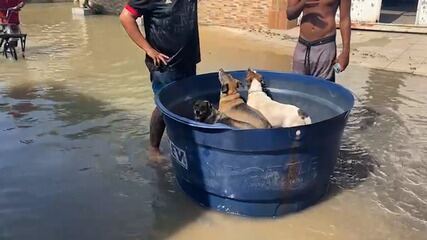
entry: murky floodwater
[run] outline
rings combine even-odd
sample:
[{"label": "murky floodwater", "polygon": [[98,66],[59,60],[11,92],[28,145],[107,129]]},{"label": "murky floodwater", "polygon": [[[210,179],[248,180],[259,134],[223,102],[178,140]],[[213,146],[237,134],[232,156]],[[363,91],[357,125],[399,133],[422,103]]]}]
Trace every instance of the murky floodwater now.
[{"label": "murky floodwater", "polygon": [[[144,149],[148,141],[148,118],[153,106],[152,97],[143,55],[127,38],[116,17],[99,16],[73,20],[69,4],[55,5],[28,5],[22,13],[23,28],[29,35],[27,59],[14,62],[0,59],[0,239],[245,239],[427,239],[427,199],[427,88],[423,77],[353,67],[339,77],[339,82],[352,89],[360,98],[347,126],[337,168],[333,177],[333,188],[327,199],[301,213],[274,220],[252,220],[229,216],[204,210],[186,198],[175,184],[171,169],[154,169],[147,166],[147,157]],[[252,67],[275,70],[289,70],[289,58],[266,45],[237,35],[226,35],[217,29],[201,27],[203,61],[198,68],[199,72],[213,71],[221,67],[228,69]]]}]

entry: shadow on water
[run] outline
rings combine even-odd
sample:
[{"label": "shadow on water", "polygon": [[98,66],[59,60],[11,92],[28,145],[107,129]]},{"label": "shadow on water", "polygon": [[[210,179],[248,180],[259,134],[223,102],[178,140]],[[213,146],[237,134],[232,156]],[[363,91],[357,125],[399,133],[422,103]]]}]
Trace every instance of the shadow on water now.
[{"label": "shadow on water", "polygon": [[139,116],[139,120],[128,117],[129,113],[123,110],[113,108],[107,103],[86,95],[71,91],[61,84],[39,86],[35,84],[26,83],[0,86],[0,137],[1,148],[0,173],[0,239],[76,239],[123,239],[166,239],[188,223],[195,221],[204,211],[186,197],[177,186],[170,166],[154,168],[149,168],[145,148],[148,144],[147,132],[138,132],[138,128],[144,128],[147,123],[146,116]]},{"label": "shadow on water", "polygon": [[341,148],[339,152],[337,161],[333,175],[331,177],[331,184],[327,198],[333,197],[334,196],[342,191],[354,189],[365,181],[375,169],[378,165],[374,158],[369,153],[367,149],[353,141],[349,137],[344,136],[342,140]]},{"label": "shadow on water", "polygon": [[[369,72],[369,78],[365,87],[365,95],[360,97],[356,96],[356,104],[348,121],[343,137],[341,147],[334,172],[331,178],[331,184],[329,192],[326,197],[327,200],[344,190],[350,190],[355,188],[365,182],[368,178],[374,174],[376,169],[381,167],[381,161],[373,156],[375,145],[366,145],[366,140],[369,136],[369,132],[373,129],[380,128],[379,124],[385,122],[381,119],[391,114],[395,116],[393,119],[403,126],[403,122],[395,112],[389,109],[396,110],[400,103],[398,99],[400,99],[399,88],[403,86],[404,74],[395,73],[372,69]],[[393,140],[392,131],[388,131],[383,133],[382,139]]]},{"label": "shadow on water", "polygon": [[[403,86],[404,74],[395,73],[372,69],[369,72],[369,78],[364,88],[365,94],[361,97],[356,96],[356,104],[351,114],[345,131],[343,136],[341,148],[339,153],[335,170],[331,178],[331,188],[328,198],[333,196],[346,189],[353,189],[363,183],[369,177],[375,174],[375,170],[381,167],[383,163],[373,155],[376,152],[375,145],[369,144],[370,132],[375,131],[385,122],[384,119],[390,120],[390,114],[395,122],[404,128],[403,122],[395,112],[400,102],[401,97],[399,93],[399,88]],[[383,132],[382,140],[388,141],[393,141],[393,130]],[[388,145],[388,142],[382,144]],[[379,149],[383,146],[378,146]]]},{"label": "shadow on water", "polygon": [[425,82],[425,78],[417,77],[410,78],[407,74],[382,71],[372,69],[369,73],[369,79],[365,88],[364,105],[373,107],[380,115],[375,123],[375,128],[370,129],[364,136],[363,143],[371,147],[370,151],[379,158],[380,166],[372,176],[375,183],[375,189],[380,207],[396,214],[406,215],[409,219],[417,221],[426,221],[427,213],[424,200],[427,195],[427,190],[416,183],[423,180],[427,169],[424,162],[423,148],[425,144],[425,129],[426,123],[420,119],[425,119],[425,89],[416,84],[418,79]]},{"label": "shadow on water", "polygon": [[154,217],[154,223],[148,235],[148,239],[159,240],[167,239],[188,224],[198,220],[205,212],[206,210],[199,206],[186,196],[184,194],[176,182],[175,176],[171,171],[171,169],[157,168],[156,172],[159,177],[156,185],[161,189],[172,189],[163,193],[162,196],[163,200],[158,202],[154,202],[153,209],[156,213]]}]

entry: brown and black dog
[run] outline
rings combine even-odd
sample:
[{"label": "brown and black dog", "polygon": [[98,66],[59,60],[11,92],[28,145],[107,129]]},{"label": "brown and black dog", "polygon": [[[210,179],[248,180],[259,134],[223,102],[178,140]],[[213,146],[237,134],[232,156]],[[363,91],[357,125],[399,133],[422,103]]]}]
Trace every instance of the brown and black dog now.
[{"label": "brown and black dog", "polygon": [[205,100],[198,100],[194,103],[193,107],[193,111],[195,120],[201,122],[210,124],[221,123],[235,128],[242,129],[254,129],[255,127],[247,123],[232,119],[217,110],[209,101]]},{"label": "brown and black dog", "polygon": [[221,90],[219,106],[219,111],[223,113],[231,119],[250,124],[256,128],[271,128],[272,126],[264,116],[258,111],[247,105],[239,94],[238,90],[240,82],[236,79],[231,76],[231,74],[227,73],[222,69],[220,69],[218,75],[219,73],[219,79],[221,86]]}]

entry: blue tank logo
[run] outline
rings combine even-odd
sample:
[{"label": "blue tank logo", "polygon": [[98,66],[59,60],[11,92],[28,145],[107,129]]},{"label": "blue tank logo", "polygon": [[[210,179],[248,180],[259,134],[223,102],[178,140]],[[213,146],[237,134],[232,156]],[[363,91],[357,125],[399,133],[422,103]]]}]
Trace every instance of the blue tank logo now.
[{"label": "blue tank logo", "polygon": [[170,143],[170,150],[172,158],[176,160],[184,169],[188,170],[188,166],[187,159],[185,151],[176,146],[171,140]]}]

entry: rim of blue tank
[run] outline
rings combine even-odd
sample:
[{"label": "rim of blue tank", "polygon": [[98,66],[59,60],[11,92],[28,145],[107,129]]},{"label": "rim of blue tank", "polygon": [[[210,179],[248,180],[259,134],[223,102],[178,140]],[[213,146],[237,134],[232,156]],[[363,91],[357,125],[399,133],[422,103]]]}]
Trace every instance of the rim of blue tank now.
[{"label": "rim of blue tank", "polygon": [[[166,85],[161,89],[155,97],[155,103],[162,113],[163,113],[174,120],[187,125],[194,127],[202,128],[206,129],[227,130],[240,131],[273,130],[278,128],[264,129],[239,129],[231,128],[225,125],[217,124],[208,124],[199,122],[179,115],[172,112],[163,105],[160,100],[160,96],[164,90],[172,85],[177,84],[183,81],[188,81],[194,78],[199,77],[210,76],[208,75],[218,74],[218,72],[210,72],[196,75],[182,80],[173,82]],[[350,108],[343,112],[331,118],[316,122],[305,126],[306,127],[316,125],[330,120],[339,117],[345,113],[349,114],[354,105],[355,98],[353,93],[349,90],[341,85],[337,83],[325,80],[320,78],[293,73],[264,70],[256,70],[262,73],[266,73],[270,75],[281,75],[297,77],[299,81],[303,81],[307,84],[311,84],[315,83],[317,84],[334,86],[336,88],[347,94],[347,97],[351,97],[352,104]],[[235,71],[227,71],[228,73],[233,74],[239,73],[246,72],[246,70],[237,70]],[[286,129],[296,129],[302,126],[297,126],[295,127],[291,127]]]}]

